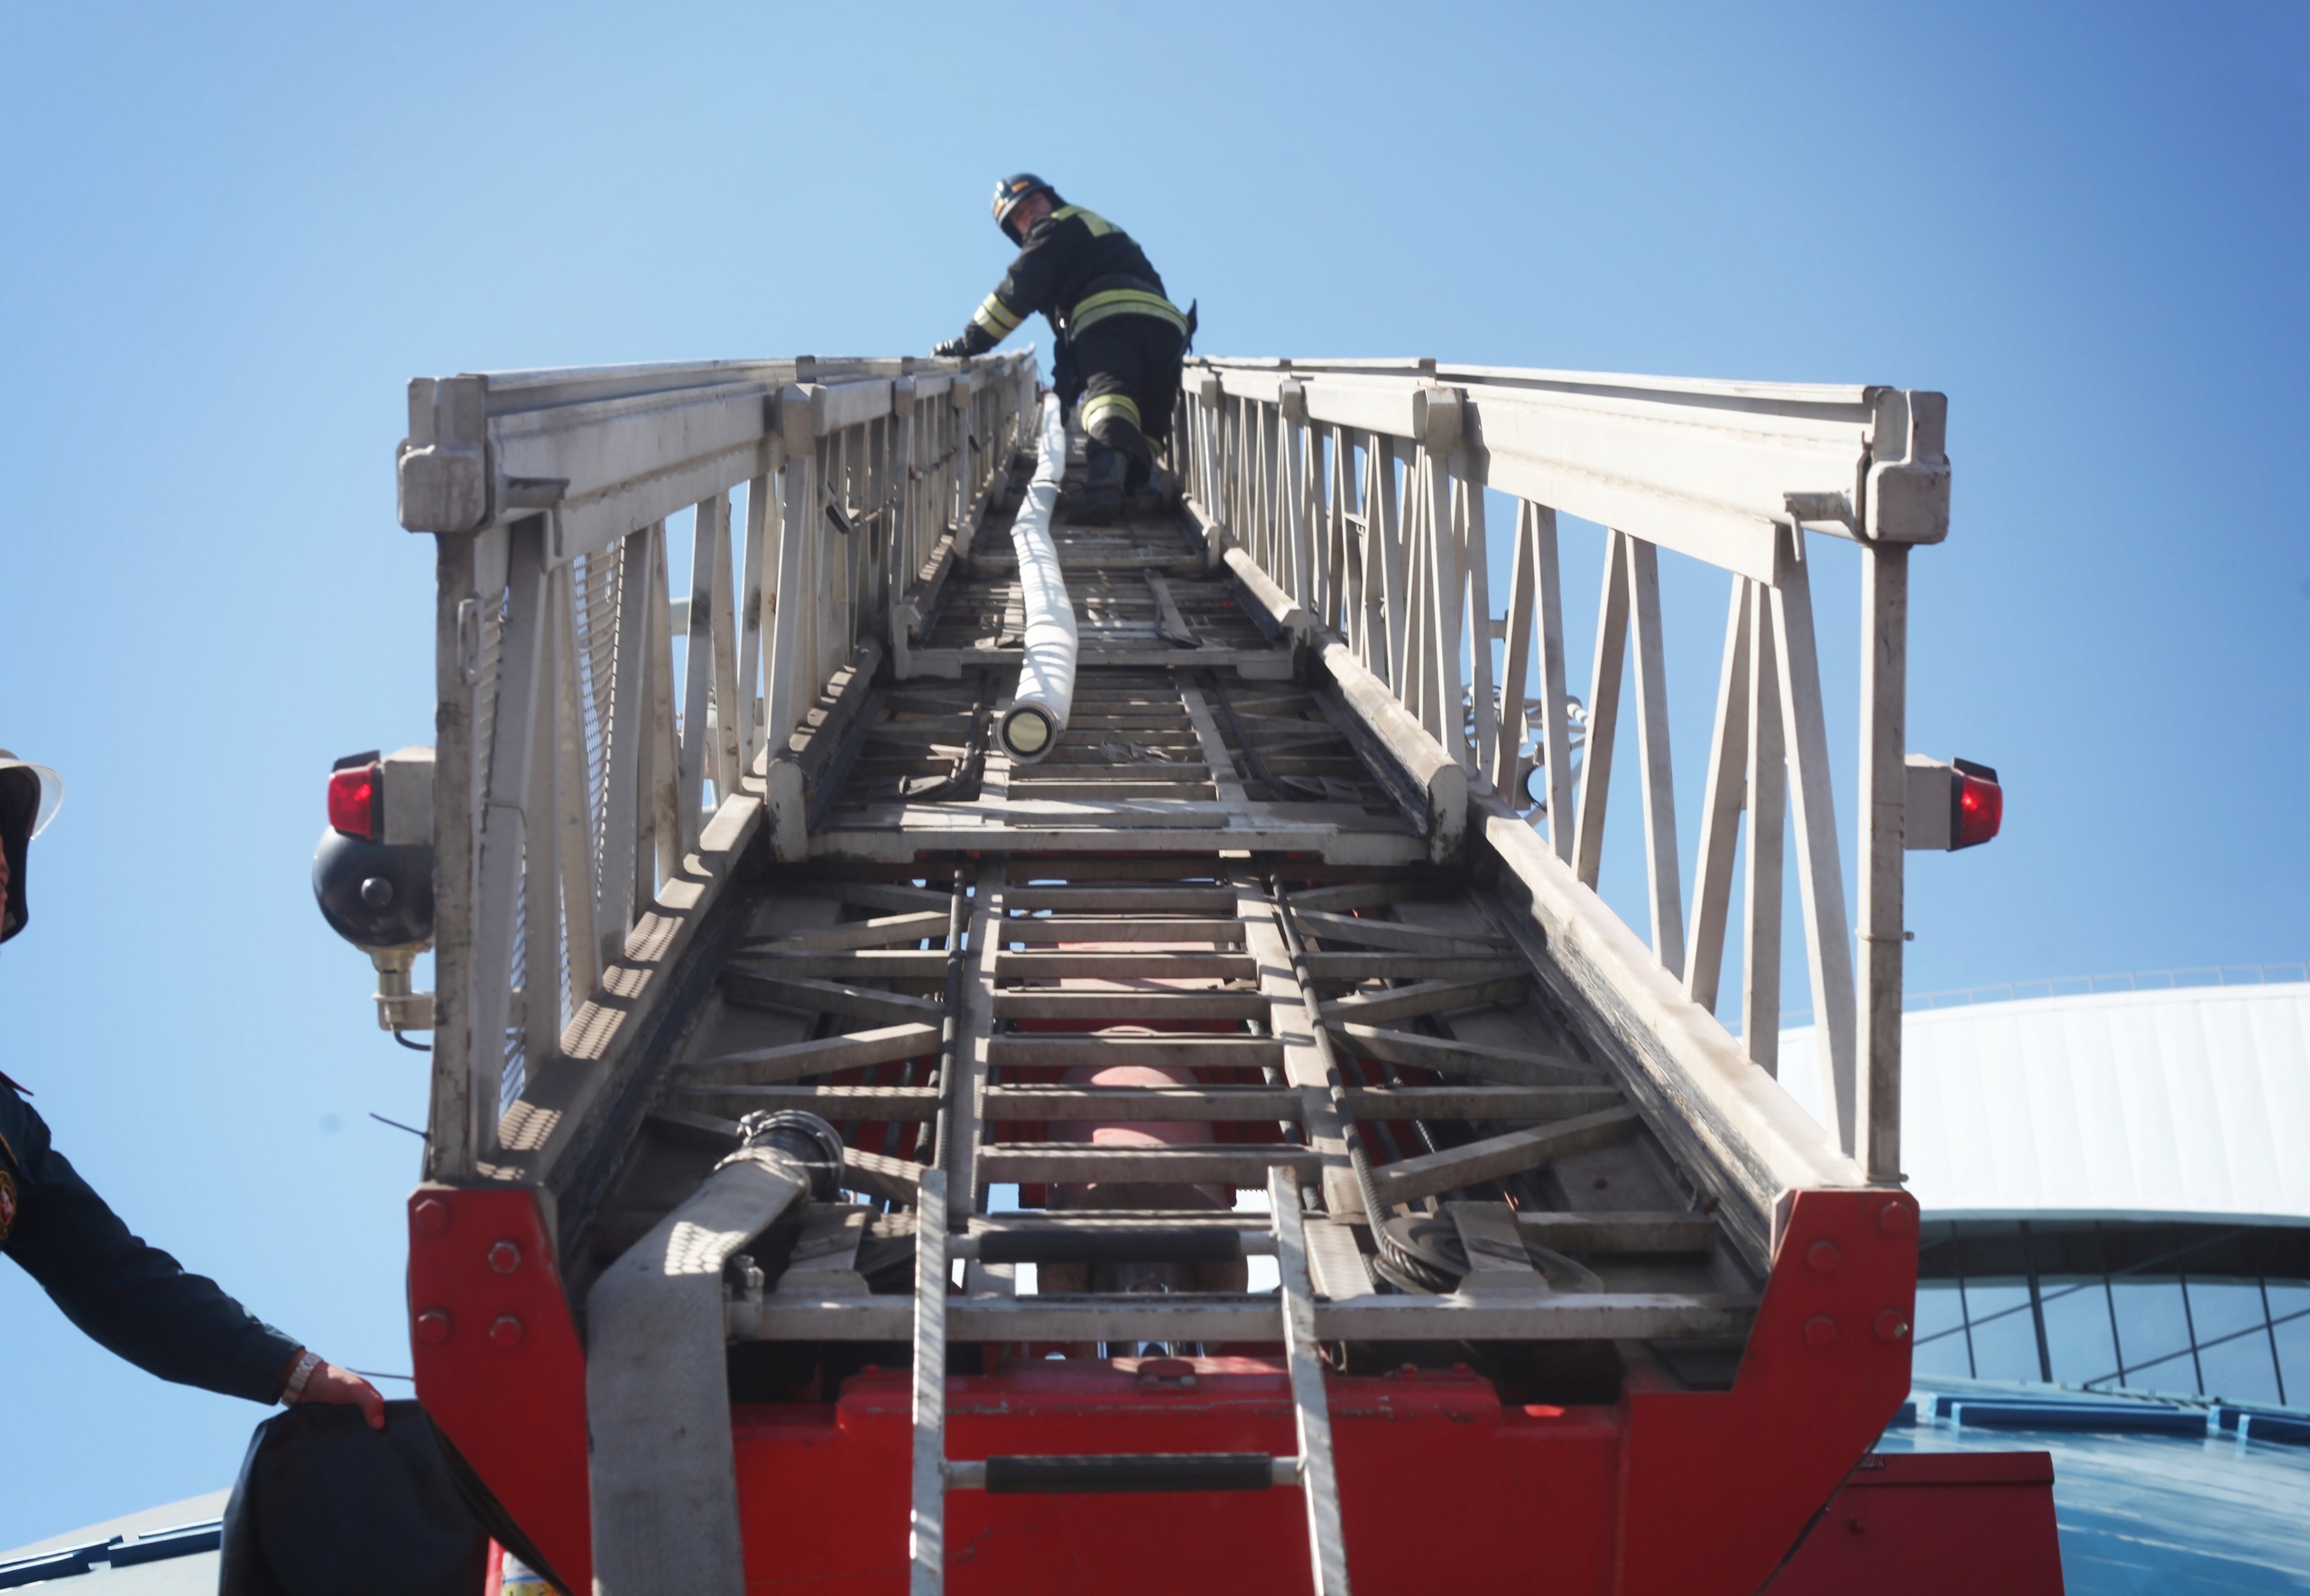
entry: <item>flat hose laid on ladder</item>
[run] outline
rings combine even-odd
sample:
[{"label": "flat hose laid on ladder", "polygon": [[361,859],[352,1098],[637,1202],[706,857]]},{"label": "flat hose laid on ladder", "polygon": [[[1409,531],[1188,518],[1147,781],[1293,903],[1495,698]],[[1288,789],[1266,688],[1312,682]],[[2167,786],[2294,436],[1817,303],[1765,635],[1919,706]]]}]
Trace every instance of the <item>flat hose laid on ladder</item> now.
[{"label": "flat hose laid on ladder", "polygon": [[999,724],[1000,743],[1016,763],[1032,764],[1049,753],[1065,730],[1071,706],[1079,647],[1076,622],[1049,530],[1067,464],[1067,443],[1064,413],[1055,394],[1042,401],[1037,468],[1012,527],[1023,612],[1024,656],[1012,704]]}]

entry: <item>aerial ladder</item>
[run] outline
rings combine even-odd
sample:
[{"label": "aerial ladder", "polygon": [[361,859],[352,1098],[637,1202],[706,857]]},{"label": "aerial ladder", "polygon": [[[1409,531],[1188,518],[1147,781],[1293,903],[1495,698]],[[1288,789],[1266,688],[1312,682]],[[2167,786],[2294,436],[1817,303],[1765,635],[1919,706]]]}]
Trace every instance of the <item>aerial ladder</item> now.
[{"label": "aerial ladder", "polygon": [[[1170,430],[1183,503],[1139,503],[1118,526],[1074,525],[1067,484],[1083,447],[1029,353],[966,360],[794,358],[419,379],[397,469],[402,525],[435,537],[436,743],[341,762],[316,883],[333,925],[375,957],[379,1022],[430,1057],[424,1180],[409,1200],[409,1315],[418,1393],[514,1556],[566,1591],[1682,1591],[2008,1588],[1950,1516],[2051,1529],[2038,1498],[1998,1516],[1948,1459],[1873,1540],[1826,1523],[1908,1389],[1917,1220],[1899,1170],[1904,848],[1969,846],[1997,829],[1995,773],[1906,753],[1908,560],[1948,530],[1944,398],[1917,390],[1677,380],[1402,361],[1191,360]],[[1660,571],[1662,552],[1719,571],[1729,590],[1695,868],[1679,857]],[[1858,732],[1831,738],[1811,575],[1831,539],[1859,548]],[[1649,926],[1632,929],[1597,894],[1617,740],[1632,735]],[[1603,528],[1603,586],[1588,674],[1566,656],[1558,515]],[[1784,902],[1798,917],[1818,1056],[1780,1057]],[[1818,1070],[1834,1123],[1817,1124],[1779,1084],[1782,1070]],[[1837,815],[1831,761],[1857,755],[1857,815]]]}]

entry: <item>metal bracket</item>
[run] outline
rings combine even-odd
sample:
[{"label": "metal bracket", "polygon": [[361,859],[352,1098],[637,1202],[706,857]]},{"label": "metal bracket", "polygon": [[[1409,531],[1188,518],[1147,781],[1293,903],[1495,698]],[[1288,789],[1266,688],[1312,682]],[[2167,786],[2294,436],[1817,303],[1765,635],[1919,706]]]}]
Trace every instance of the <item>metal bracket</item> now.
[{"label": "metal bracket", "polygon": [[1841,491],[1826,492],[1789,492],[1782,495],[1791,521],[1800,526],[1806,523],[1835,523],[1846,529],[1849,533],[1858,531],[1851,496]]}]

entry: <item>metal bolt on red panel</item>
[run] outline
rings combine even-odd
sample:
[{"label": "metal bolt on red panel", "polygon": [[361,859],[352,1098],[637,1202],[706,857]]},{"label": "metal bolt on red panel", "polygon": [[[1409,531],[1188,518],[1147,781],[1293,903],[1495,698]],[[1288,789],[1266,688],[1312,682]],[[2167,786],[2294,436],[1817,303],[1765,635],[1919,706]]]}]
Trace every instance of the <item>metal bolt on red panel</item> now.
[{"label": "metal bolt on red panel", "polygon": [[536,1188],[493,1184],[485,1187],[424,1186],[411,1195],[409,1301],[415,1373],[427,1410],[571,1591],[591,1590],[583,1348],[570,1318]]},{"label": "metal bolt on red panel", "polygon": [[1899,1311],[1888,1308],[1876,1316],[1874,1327],[1877,1337],[1881,1341],[1889,1342],[1898,1342],[1907,1337],[1910,1331],[1909,1321]]},{"label": "metal bolt on red panel", "polygon": [[1816,1241],[1807,1250],[1806,1261],[1811,1269],[1817,1274],[1827,1275],[1837,1268],[1842,1259],[1840,1250],[1831,1241],[1825,1240]]},{"label": "metal bolt on red panel", "polygon": [[1805,1324],[1803,1333],[1807,1344],[1816,1350],[1825,1350],[1834,1344],[1837,1338],[1837,1328],[1834,1319],[1824,1314],[1810,1317]]},{"label": "metal bolt on red panel", "polygon": [[1910,1204],[1899,1201],[1890,1201],[1879,1209],[1878,1217],[1880,1227],[1887,1233],[1896,1235],[1906,1234],[1915,1229],[1915,1213]]}]

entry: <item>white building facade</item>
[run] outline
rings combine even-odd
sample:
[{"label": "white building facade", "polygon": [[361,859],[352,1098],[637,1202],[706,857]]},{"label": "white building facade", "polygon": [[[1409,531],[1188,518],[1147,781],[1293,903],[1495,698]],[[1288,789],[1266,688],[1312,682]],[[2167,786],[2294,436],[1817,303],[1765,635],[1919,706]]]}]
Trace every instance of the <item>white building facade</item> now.
[{"label": "white building facade", "polygon": [[[1920,1378],[1938,1375],[2180,1394],[2310,1409],[2310,981],[2078,993],[1915,1010],[1905,1017],[1902,1163],[1925,1214],[1915,1364]],[[1781,1079],[1817,1117],[1822,1093],[1812,1029],[1783,1033]]]}]

